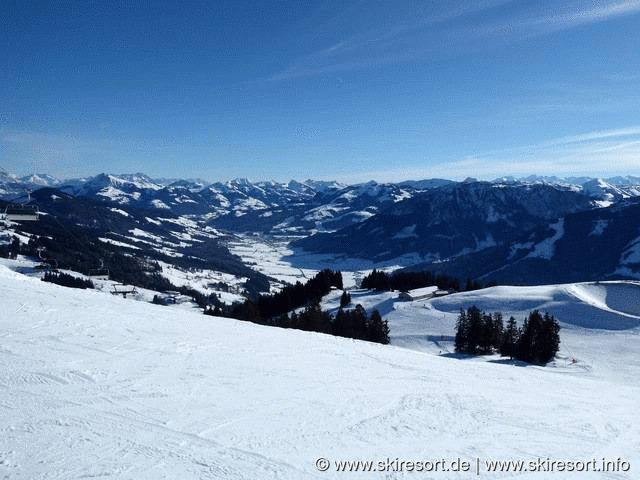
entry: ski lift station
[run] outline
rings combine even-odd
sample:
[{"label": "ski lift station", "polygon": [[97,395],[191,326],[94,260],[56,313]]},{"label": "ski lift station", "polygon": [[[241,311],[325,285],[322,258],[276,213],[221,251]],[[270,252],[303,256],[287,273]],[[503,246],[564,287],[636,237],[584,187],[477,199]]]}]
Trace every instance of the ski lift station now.
[{"label": "ski lift station", "polygon": [[40,212],[37,205],[27,204],[10,204],[5,207],[4,216],[7,220],[16,221],[38,221]]}]

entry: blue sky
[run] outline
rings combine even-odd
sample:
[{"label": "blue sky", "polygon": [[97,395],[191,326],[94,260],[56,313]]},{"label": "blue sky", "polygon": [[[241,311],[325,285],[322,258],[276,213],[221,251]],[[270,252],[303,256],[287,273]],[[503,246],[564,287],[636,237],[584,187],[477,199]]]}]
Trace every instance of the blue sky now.
[{"label": "blue sky", "polygon": [[545,1],[510,0],[442,1],[180,1],[1,1],[0,10],[0,167],[15,174],[42,172],[65,178],[98,174],[141,171],[157,177],[200,177],[214,181],[246,176],[252,180],[321,178],[355,182],[370,180],[391,181],[437,177],[453,178],[539,175],[640,175],[640,0],[567,0]]}]

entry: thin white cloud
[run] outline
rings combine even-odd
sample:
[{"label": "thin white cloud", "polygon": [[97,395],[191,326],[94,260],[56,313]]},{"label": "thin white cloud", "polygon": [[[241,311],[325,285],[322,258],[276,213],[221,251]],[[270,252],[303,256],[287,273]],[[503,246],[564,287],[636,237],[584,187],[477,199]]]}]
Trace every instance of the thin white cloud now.
[{"label": "thin white cloud", "polygon": [[543,22],[557,28],[570,28],[584,24],[593,23],[607,20],[611,18],[638,12],[640,9],[640,0],[629,0],[625,1],[621,1],[600,5],[590,9],[576,11],[564,14],[557,15]]},{"label": "thin white cloud", "polygon": [[465,162],[460,165],[481,175],[485,172],[501,171],[500,175],[532,174],[567,175],[571,174],[604,176],[618,174],[640,173],[640,125],[626,128],[591,132],[579,135],[563,137],[531,145],[470,156]]},{"label": "thin white cloud", "polygon": [[[472,2],[418,3],[392,18],[362,25],[357,15],[363,11],[350,11],[351,23],[358,26],[359,32],[344,36],[328,47],[324,47],[294,59],[289,66],[270,76],[269,80],[285,80],[319,74],[357,69],[386,64],[408,62],[434,55],[444,55],[476,49],[480,46],[493,44],[491,40],[506,41],[513,39],[517,40],[546,34],[604,21],[623,16],[640,13],[640,0],[588,1],[583,0],[570,2],[565,1],[544,3],[542,9],[531,10],[534,6],[497,25],[489,25],[486,19],[475,18],[471,25],[456,22],[478,12],[510,4],[513,0],[485,0]],[[360,8],[374,8],[365,1]],[[414,6],[421,5],[422,9]]]},{"label": "thin white cloud", "polygon": [[541,144],[543,146],[564,145],[574,143],[578,143],[612,138],[615,137],[638,136],[640,135],[640,126],[632,126],[627,128],[597,131],[579,135],[563,137]]},{"label": "thin white cloud", "polygon": [[[397,14],[394,18],[378,19],[378,23],[359,25],[358,11],[349,13],[353,16],[351,23],[358,24],[363,31],[346,36],[328,47],[322,48],[293,60],[288,67],[270,76],[268,80],[284,80],[323,73],[348,70],[392,63],[411,61],[445,49],[450,49],[476,35],[466,29],[457,30],[437,28],[441,24],[484,10],[512,2],[514,0],[478,0],[473,2],[440,2],[425,4],[421,2],[413,4],[413,10],[405,5],[398,5]],[[365,1],[361,8],[368,9],[373,8]]]},{"label": "thin white cloud", "polygon": [[640,79],[640,73],[625,73],[619,72],[621,73],[617,73],[609,74],[605,79],[615,82],[628,82],[638,80]]},{"label": "thin white cloud", "polygon": [[551,9],[540,11],[528,18],[514,18],[507,22],[487,29],[487,33],[496,34],[508,37],[523,38],[547,34],[586,25],[606,21],[617,17],[640,13],[640,0],[598,1],[596,6],[590,7],[594,2],[581,2],[568,5],[564,2]]}]

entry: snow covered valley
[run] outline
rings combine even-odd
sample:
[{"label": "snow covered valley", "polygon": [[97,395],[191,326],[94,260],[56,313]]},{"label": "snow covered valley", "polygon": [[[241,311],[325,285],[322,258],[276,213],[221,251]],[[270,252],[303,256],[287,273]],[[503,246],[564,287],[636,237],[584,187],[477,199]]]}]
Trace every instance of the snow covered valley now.
[{"label": "snow covered valley", "polygon": [[[241,479],[436,478],[590,478],[633,479],[640,470],[640,285],[628,282],[530,287],[501,287],[401,303],[393,293],[352,292],[353,302],[379,309],[391,327],[392,345],[386,346],[311,333],[267,327],[112,296],[101,292],[69,289],[30,278],[0,264],[0,478],[35,479],[116,478],[128,479],[189,478]],[[495,357],[461,358],[451,353],[456,313],[471,304],[521,319],[534,307],[554,314],[561,321],[561,347],[557,360],[546,367],[526,366]],[[553,472],[488,472],[487,461],[500,460],[532,462],[579,462],[572,465],[601,470],[603,458],[612,462],[608,472],[558,471],[558,463]],[[376,472],[341,472],[335,461],[373,461]],[[440,461],[450,471],[410,471],[407,462]],[[458,459],[469,464],[469,471],[452,471],[451,463]],[[324,298],[325,307],[337,306],[339,291]]]}]

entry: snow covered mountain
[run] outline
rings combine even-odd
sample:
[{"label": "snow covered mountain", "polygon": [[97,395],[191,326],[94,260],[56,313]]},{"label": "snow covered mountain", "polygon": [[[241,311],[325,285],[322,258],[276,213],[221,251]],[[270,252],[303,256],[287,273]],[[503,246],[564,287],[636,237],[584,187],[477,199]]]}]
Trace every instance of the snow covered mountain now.
[{"label": "snow covered mountain", "polygon": [[[101,174],[91,178],[61,181],[47,175],[34,175],[18,178],[5,172],[0,172],[0,198],[9,199],[44,186],[56,186],[71,194],[95,198],[121,205],[170,211],[179,215],[195,215],[210,222],[211,226],[240,231],[306,236],[311,232],[334,231],[363,221],[392,205],[424,192],[443,189],[456,183],[448,180],[435,179],[386,184],[372,182],[356,185],[344,185],[334,182],[308,180],[304,182],[254,182],[244,179],[209,184],[201,180],[155,180],[144,174]],[[533,176],[520,180],[508,178],[496,179],[492,184],[518,186],[541,184],[563,189],[575,189],[596,200],[603,206],[640,195],[640,179],[633,177],[618,177],[609,179],[538,177]]]},{"label": "snow covered mountain", "polygon": [[0,248],[4,249],[15,239],[19,239],[25,253],[57,266],[87,274],[104,267],[109,270],[111,278],[120,282],[162,290],[175,289],[162,274],[162,264],[183,270],[196,269],[228,274],[253,283],[251,288],[264,290],[269,288],[268,280],[262,275],[248,267],[221,243],[222,233],[165,210],[150,208],[145,209],[116,204],[84,196],[75,196],[58,189],[46,187],[32,192],[32,200],[37,204],[41,214],[38,222],[16,222],[0,219],[0,230],[4,238],[0,239]]},{"label": "snow covered mountain", "polygon": [[[447,269],[473,278],[489,276],[508,282],[525,282],[522,272],[533,258],[543,258],[520,246],[550,241],[567,215],[590,211],[596,212],[605,207],[624,207],[640,195],[640,178],[620,177],[610,179],[533,177],[520,180],[504,178],[489,182],[479,182],[472,179],[462,182],[437,179],[396,183],[369,183],[349,185],[323,181],[254,182],[244,179],[209,184],[198,180],[159,181],[141,173],[124,175],[102,174],[91,178],[63,182],[57,187],[74,198],[91,200],[134,217],[162,223],[169,217],[183,225],[191,225],[191,232],[168,233],[153,248],[161,249],[177,240],[194,247],[199,242],[178,239],[175,235],[193,235],[198,231],[215,231],[217,237],[293,239],[294,252],[360,259],[374,264],[394,262],[401,266],[424,266],[441,271]],[[570,268],[558,257],[552,257],[544,271],[554,272],[548,281],[587,280],[598,274],[635,278],[635,269],[620,259],[635,237],[625,236],[625,244],[619,242],[619,229],[609,229],[602,234],[602,244],[616,245],[606,263],[587,276],[588,267]],[[36,183],[56,183],[55,179],[39,176],[20,179],[4,172],[0,176],[0,187],[9,199],[36,189]],[[118,228],[102,237],[134,245],[126,229]],[[568,230],[566,236],[578,243],[592,241],[588,234],[583,241]],[[88,212],[78,223],[90,225],[92,215]],[[628,226],[636,225],[630,209]],[[572,228],[573,222],[567,219],[564,229]],[[149,227],[136,227],[149,233]],[[500,269],[501,275],[490,273]],[[118,240],[113,235],[127,237]]]},{"label": "snow covered mountain", "polygon": [[640,177],[629,176],[621,177],[614,177],[606,179],[587,177],[571,177],[565,178],[533,176],[534,175],[516,180],[512,178],[506,179],[497,179],[493,182],[524,183],[534,183],[565,187],[571,187],[581,189],[583,192],[596,200],[600,201],[602,206],[607,206],[616,201],[640,196]]},{"label": "snow covered mountain", "polygon": [[11,174],[0,168],[0,199],[11,199],[25,195],[27,191],[32,191],[38,188],[60,185],[61,181],[52,176],[47,174],[33,174],[18,178],[16,175]]},{"label": "snow covered mountain", "polygon": [[375,215],[388,206],[411,197],[417,193],[433,187],[427,184],[423,185],[381,184],[374,182],[369,182],[364,184],[345,186],[333,184],[320,190],[310,191],[306,197],[297,196],[284,202],[275,202],[269,207],[238,211],[221,216],[212,221],[212,225],[234,231],[247,232],[262,232],[274,235],[305,236],[317,232],[335,231],[341,228],[358,223]]},{"label": "snow covered mountain", "polygon": [[204,221],[210,226],[237,232],[260,232],[290,235],[306,235],[311,231],[330,231],[359,222],[375,214],[384,207],[410,197],[415,193],[440,186],[451,182],[440,180],[394,184],[380,184],[373,182],[361,185],[347,186],[334,182],[308,180],[304,182],[251,182],[245,178],[205,185],[199,182],[177,181],[165,186],[142,174],[128,175],[114,175],[102,174],[82,182],[75,181],[65,183],[61,187],[64,191],[80,196],[95,198],[122,206],[137,208],[166,210],[174,214],[191,216]]},{"label": "snow covered mountain", "polygon": [[621,278],[640,279],[640,199],[621,195],[610,200],[605,208],[582,190],[555,187],[547,184],[501,185],[490,183],[467,183],[451,186],[446,194],[443,189],[418,195],[360,223],[329,234],[318,234],[295,241],[292,245],[307,252],[331,254],[377,261],[394,261],[413,270],[426,270],[463,279],[472,278],[487,283],[526,285]]},{"label": "snow covered mountain", "polygon": [[520,284],[524,285],[623,278],[640,279],[640,200],[635,200],[605,208],[591,209],[565,215],[553,222],[522,234],[519,238],[475,252],[449,259],[443,263],[426,262],[413,265],[411,269],[427,269],[449,274],[462,278],[477,278],[484,282],[495,281],[501,284]]},{"label": "snow covered mountain", "polygon": [[526,232],[545,225],[569,213],[593,208],[592,200],[579,191],[542,184],[499,184],[484,182],[463,182],[421,192],[399,202],[391,204],[376,215],[364,221],[329,234],[319,234],[298,240],[294,246],[316,253],[339,253],[358,258],[372,259],[377,261],[412,255],[417,259],[441,260],[511,242]]},{"label": "snow covered mountain", "polygon": [[50,187],[57,186],[61,184],[60,180],[50,175],[46,174],[32,174],[20,178],[19,182],[24,184],[33,188],[44,187]]},{"label": "snow covered mountain", "polygon": [[140,199],[145,192],[161,190],[162,186],[154,182],[151,178],[144,174],[138,173],[139,174],[119,175],[101,174],[84,181],[78,181],[74,180],[61,186],[62,190],[77,196],[97,197],[117,203],[122,204],[127,204]]}]

